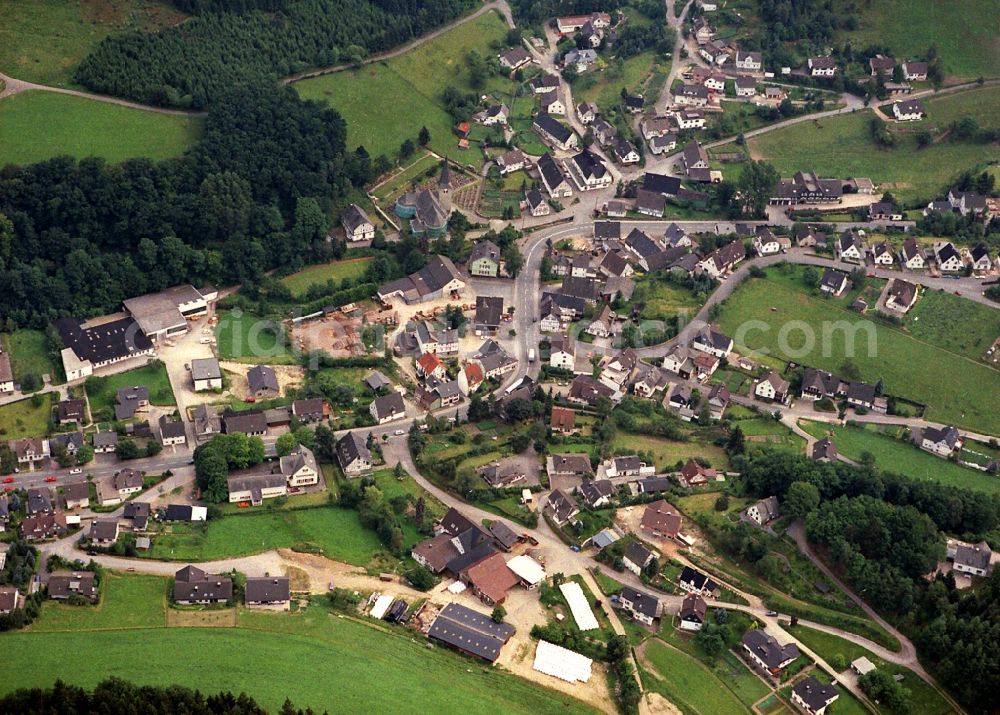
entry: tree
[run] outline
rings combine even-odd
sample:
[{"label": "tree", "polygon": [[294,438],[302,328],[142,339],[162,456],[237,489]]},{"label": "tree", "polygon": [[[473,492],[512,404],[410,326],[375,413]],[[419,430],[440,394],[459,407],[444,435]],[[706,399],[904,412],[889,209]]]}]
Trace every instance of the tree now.
[{"label": "tree", "polygon": [[206,501],[217,503],[228,501],[228,468],[226,458],[222,448],[211,441],[196,448],[194,456],[196,483]]},{"label": "tree", "polygon": [[86,464],[93,460],[94,456],[94,449],[89,445],[85,444],[77,450],[76,459],[77,464],[82,465]]},{"label": "tree", "polygon": [[276,454],[280,457],[289,455],[298,445],[295,435],[292,432],[281,434],[277,439],[275,445]]},{"label": "tree", "polygon": [[874,701],[894,712],[899,713],[909,712],[909,691],[893,679],[892,675],[887,671],[880,669],[876,669],[860,677],[858,683],[865,694]]},{"label": "tree", "polygon": [[415,151],[415,147],[414,143],[411,139],[407,138],[400,144],[399,154],[400,158],[404,160],[412,156]]},{"label": "tree", "polygon": [[511,242],[502,250],[502,256],[505,263],[506,272],[512,277],[516,277],[520,271],[524,264],[524,258],[515,242]]},{"label": "tree", "polygon": [[418,135],[418,142],[421,147],[426,147],[431,139],[431,135],[429,131],[426,126],[422,126]]},{"label": "tree", "polygon": [[765,210],[777,184],[780,179],[780,175],[774,167],[765,161],[752,161],[746,164],[737,184],[738,194],[741,202],[743,214],[753,218],[764,218]]},{"label": "tree", "polygon": [[727,441],[727,450],[732,454],[742,454],[745,450],[745,439],[744,434],[741,428],[738,426],[733,428]]},{"label": "tree", "polygon": [[146,447],[144,451],[144,456],[148,458],[158,455],[162,450],[162,444],[158,441],[154,439],[150,439],[147,443]]},{"label": "tree", "polygon": [[796,518],[805,517],[819,506],[820,500],[819,490],[814,484],[803,481],[795,481],[789,487],[782,504],[782,509],[785,514]]},{"label": "tree", "polygon": [[728,510],[729,506],[729,498],[728,494],[721,494],[716,498],[715,502],[714,507],[716,511],[724,511]]},{"label": "tree", "polygon": [[802,276],[803,285],[810,289],[815,289],[819,284],[820,280],[820,276],[817,270],[813,266],[808,266],[803,269]]},{"label": "tree", "polygon": [[120,439],[116,446],[115,453],[119,459],[124,460],[137,459],[140,455],[140,450],[135,441],[129,438]]},{"label": "tree", "polygon": [[507,614],[506,609],[501,605],[496,605],[492,612],[491,617],[494,622],[499,624],[504,622],[504,620]]}]

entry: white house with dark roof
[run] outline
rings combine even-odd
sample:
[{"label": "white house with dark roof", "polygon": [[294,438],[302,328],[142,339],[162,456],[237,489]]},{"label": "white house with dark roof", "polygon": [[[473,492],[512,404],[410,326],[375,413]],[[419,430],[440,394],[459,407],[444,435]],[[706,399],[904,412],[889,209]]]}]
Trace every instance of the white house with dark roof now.
[{"label": "white house with dark roof", "polygon": [[501,67],[512,72],[530,63],[531,61],[531,56],[524,47],[518,46],[499,54],[498,59]]},{"label": "white house with dark roof", "polygon": [[958,272],[964,269],[965,265],[961,255],[952,242],[936,242],[934,245],[934,252],[938,265],[939,270],[943,272]]},{"label": "white house with dark roof", "polygon": [[908,99],[903,101],[897,102],[892,105],[892,111],[893,115],[897,121],[917,121],[922,119],[926,113],[922,102],[918,99]]},{"label": "white house with dark roof", "polygon": [[974,576],[984,577],[988,575],[991,569],[992,552],[988,544],[984,541],[974,545],[964,544],[957,544],[953,559],[953,571]]},{"label": "white house with dark roof", "polygon": [[841,234],[836,245],[836,255],[839,260],[860,263],[864,261],[865,251],[865,246],[859,234],[853,230],[848,229]]},{"label": "white house with dark roof", "polygon": [[692,347],[697,350],[714,356],[720,358],[728,357],[733,348],[733,339],[710,327],[699,332],[692,342]]},{"label": "white house with dark roof", "polygon": [[776,497],[772,496],[749,505],[744,513],[752,521],[759,526],[763,526],[777,518],[780,514],[778,501]]},{"label": "white house with dark roof", "polygon": [[735,65],[737,70],[753,72],[759,72],[762,68],[762,53],[751,51],[750,52],[742,51],[737,51],[735,58]]},{"label": "white house with dark roof", "polygon": [[925,427],[922,433],[920,444],[921,448],[942,456],[948,457],[956,450],[960,450],[963,444],[963,440],[960,433],[954,426],[949,425],[940,428],[932,427]]},{"label": "white house with dark roof", "polygon": [[566,175],[565,171],[560,162],[547,152],[537,161],[537,167],[543,184],[551,199],[556,200],[572,196],[574,190]]},{"label": "white house with dark roof", "polygon": [[827,56],[821,57],[810,57],[807,61],[807,67],[811,77],[833,77],[838,69],[834,58]]},{"label": "white house with dark roof", "polygon": [[351,203],[343,213],[341,217],[341,222],[345,232],[346,239],[351,242],[366,241],[374,240],[375,229],[375,225],[364,211],[356,204]]},{"label": "white house with dark roof", "polygon": [[395,392],[392,392],[386,395],[377,398],[370,404],[370,413],[377,424],[385,424],[392,421],[404,418],[406,416],[405,405],[402,396]]},{"label": "white house with dark roof", "polygon": [[826,268],[820,280],[819,286],[822,293],[835,297],[839,297],[848,289],[850,282],[846,273],[832,268]]},{"label": "white house with dark roof", "polygon": [[916,240],[912,238],[908,238],[903,242],[899,256],[901,264],[907,268],[912,270],[925,269],[926,263],[924,254]]},{"label": "white house with dark roof", "polygon": [[829,706],[839,698],[839,694],[836,688],[831,684],[823,684],[812,674],[798,681],[792,688],[790,701],[808,715],[825,715]]},{"label": "white house with dark roof", "polygon": [[635,620],[651,627],[661,615],[661,606],[658,598],[652,595],[626,585],[619,594],[619,604],[622,610],[627,613]]}]

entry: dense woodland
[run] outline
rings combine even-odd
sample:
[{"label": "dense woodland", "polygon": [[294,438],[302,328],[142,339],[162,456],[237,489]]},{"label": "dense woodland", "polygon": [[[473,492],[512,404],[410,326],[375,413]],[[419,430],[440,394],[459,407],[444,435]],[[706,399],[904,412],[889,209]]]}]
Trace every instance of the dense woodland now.
[{"label": "dense woodland", "polygon": [[[92,90],[155,105],[202,108],[213,102],[231,86],[244,83],[271,84],[280,78],[311,67],[326,67],[342,62],[358,62],[368,54],[390,49],[449,21],[474,5],[468,0],[213,0],[175,0],[176,7],[200,13],[180,25],[155,32],[133,32],[109,36],[77,67],[76,80]],[[256,7],[281,8],[274,12],[252,9]]]},{"label": "dense woodland", "polygon": [[807,537],[852,587],[913,639],[923,660],[943,683],[974,712],[995,712],[1000,703],[1000,571],[995,571],[979,588],[958,591],[950,574],[929,581],[924,578],[944,556],[945,533],[968,540],[995,539],[1000,517],[1000,497],[914,480],[904,476],[880,472],[869,462],[857,466],[815,463],[803,456],[770,451],[745,462],[743,466],[748,489],[757,496],[776,495],[805,519]]}]

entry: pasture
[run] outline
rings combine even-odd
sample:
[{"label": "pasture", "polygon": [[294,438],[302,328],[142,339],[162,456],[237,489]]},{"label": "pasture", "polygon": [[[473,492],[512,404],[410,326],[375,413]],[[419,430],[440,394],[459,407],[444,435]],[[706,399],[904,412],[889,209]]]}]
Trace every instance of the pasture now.
[{"label": "pasture", "polygon": [[[324,101],[341,113],[348,124],[348,147],[364,146],[371,156],[385,155],[394,159],[402,142],[408,138],[415,142],[421,127],[426,125],[431,135],[430,148],[440,154],[457,154],[457,138],[453,131],[455,123],[444,107],[441,96],[446,87],[453,86],[463,91],[471,91],[465,57],[474,48],[485,58],[491,57],[506,35],[507,27],[496,12],[490,12],[457,27],[397,57],[362,67],[304,80],[294,84],[302,98]],[[508,94],[514,90],[513,83],[505,77],[493,75],[477,93],[496,91]]]},{"label": "pasture", "polygon": [[345,280],[356,281],[364,275],[371,258],[364,257],[337,261],[324,264],[310,266],[302,270],[281,279],[282,283],[288,287],[294,296],[301,296],[314,284],[324,284],[331,280],[338,284]]},{"label": "pasture", "polygon": [[62,632],[116,630],[128,628],[149,628],[166,625],[165,612],[169,583],[167,578],[153,575],[133,575],[125,576],[111,572],[105,572],[100,603],[93,606],[75,606],[51,600],[44,601],[41,616],[27,629],[33,632]]},{"label": "pasture", "polygon": [[792,125],[748,139],[749,150],[754,158],[768,160],[784,176],[790,176],[808,165],[821,176],[840,177],[868,177],[903,201],[919,200],[926,201],[937,197],[942,189],[965,170],[980,167],[985,157],[984,145],[942,142],[917,150],[916,134],[899,135],[893,149],[877,148],[870,137],[869,124],[873,115],[866,110]]},{"label": "pasture", "polygon": [[254,315],[237,311],[219,313],[219,321],[215,329],[219,359],[224,360],[233,360],[250,363],[289,364],[294,362],[294,356],[288,352],[288,343],[283,326],[272,320],[267,320]]},{"label": "pasture", "polygon": [[654,639],[647,642],[645,658],[654,670],[649,677],[644,679],[644,684],[649,688],[660,693],[669,700],[680,705],[683,711],[698,713],[748,713],[752,712],[715,674],[688,654],[660,641]]},{"label": "pasture", "polygon": [[118,0],[114,2],[95,2],[88,0],[1,0],[0,5],[5,20],[0,25],[0,71],[16,78],[38,83],[60,86],[71,84],[74,68],[108,34],[129,30],[153,30],[179,23],[187,17],[165,0]]},{"label": "pasture", "polygon": [[973,116],[982,127],[1000,127],[1000,88],[993,86],[985,86],[979,88],[940,95],[924,100],[930,120],[938,127],[942,127],[966,116]]},{"label": "pasture", "polygon": [[0,438],[7,440],[18,439],[28,437],[39,437],[48,434],[53,406],[58,393],[44,393],[6,404],[0,406]]},{"label": "pasture", "polygon": [[905,318],[905,325],[914,339],[935,345],[973,360],[983,360],[986,351],[1000,334],[1000,310],[941,291],[926,291]]},{"label": "pasture", "polygon": [[50,352],[45,332],[36,330],[22,329],[2,335],[2,341],[3,351],[10,354],[15,381],[19,381],[24,374],[32,373],[40,377],[47,374],[56,383],[63,382],[61,366],[57,362],[58,353]]},{"label": "pasture", "polygon": [[[1000,435],[1000,414],[977,395],[1000,394],[1000,372],[942,347],[918,340],[898,328],[865,319],[846,309],[840,300],[827,300],[806,292],[789,279],[800,273],[790,270],[784,278],[779,271],[771,270],[765,279],[749,278],[724,302],[719,321],[722,331],[736,339],[738,351],[765,351],[769,363],[779,365],[787,359],[838,374],[849,359],[858,369],[862,379],[873,383],[884,378],[886,392],[927,404],[926,419],[958,425]],[[941,380],[942,369],[947,369],[948,380]]]},{"label": "pasture", "polygon": [[197,141],[202,131],[203,118],[162,114],[74,96],[42,91],[28,91],[0,100],[0,165],[34,163],[65,154],[79,158],[98,156],[114,164],[133,157],[164,159],[179,156]]}]

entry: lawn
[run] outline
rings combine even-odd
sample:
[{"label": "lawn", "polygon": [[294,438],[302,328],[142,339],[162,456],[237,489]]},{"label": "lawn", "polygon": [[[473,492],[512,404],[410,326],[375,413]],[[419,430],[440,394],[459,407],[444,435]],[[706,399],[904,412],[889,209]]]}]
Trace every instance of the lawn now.
[{"label": "lawn", "polygon": [[311,266],[281,279],[281,282],[287,286],[295,296],[301,296],[314,284],[324,284],[331,280],[338,284],[344,280],[356,281],[364,275],[368,265],[372,259],[367,257],[332,262],[325,264]]},{"label": "lawn", "polygon": [[792,125],[748,139],[753,158],[767,159],[785,177],[807,166],[821,175],[840,178],[869,177],[883,190],[891,190],[894,196],[904,201],[934,199],[960,172],[981,165],[989,150],[981,144],[942,142],[918,151],[915,134],[899,135],[894,149],[877,149],[870,138],[869,123],[873,115],[866,110]]},{"label": "lawn", "polygon": [[149,0],[119,0],[115,2],[94,2],[90,0],[0,0],[4,21],[0,26],[0,71],[16,78],[44,84],[65,85],[71,83],[74,68],[108,34],[127,30],[154,29],[176,24],[186,17],[168,3]]},{"label": "lawn", "polygon": [[40,437],[48,434],[52,413],[52,409],[57,393],[45,393],[0,406],[0,437],[6,440],[17,439],[27,437]]},{"label": "lawn", "polygon": [[[646,52],[626,59],[619,72],[611,65],[601,71],[584,75],[577,80],[573,87],[574,100],[578,102],[587,101],[593,102],[606,111],[612,107],[621,104],[621,88],[626,88],[631,92],[643,92],[644,96],[649,95],[646,85],[646,80],[654,70],[665,75],[669,70],[669,64],[663,62],[662,70],[655,52]],[[647,103],[655,98],[647,96]],[[663,78],[659,84],[662,88]],[[651,90],[653,82],[649,81]]]},{"label": "lawn", "polygon": [[996,21],[998,10],[996,0],[937,0],[931,3],[924,0],[876,0],[862,6],[859,30],[845,34],[842,39],[850,41],[854,47],[866,47],[872,44],[889,47],[898,59],[922,56],[932,44],[936,44],[943,61],[946,75],[953,75],[973,79],[979,76],[997,76],[1000,65],[1000,45],[997,41],[998,30]]},{"label": "lawn", "polygon": [[649,640],[645,657],[658,673],[653,673],[650,678],[645,679],[645,685],[649,688],[660,692],[669,700],[679,705],[683,710],[710,715],[717,713],[748,713],[753,712],[738,699],[732,691],[706,667],[690,656],[660,641]]},{"label": "lawn", "polygon": [[840,654],[849,663],[864,655],[881,669],[886,669],[892,674],[900,674],[904,675],[903,686],[910,690],[910,711],[924,715],[948,715],[954,711],[944,698],[932,687],[907,668],[884,662],[866,649],[840,637],[803,626],[796,626],[792,631],[793,635],[827,662],[836,654]]},{"label": "lawn", "polygon": [[131,575],[127,576],[106,572],[100,603],[95,606],[73,606],[49,600],[44,602],[41,617],[28,628],[33,632],[115,630],[131,628],[148,628],[166,625],[165,617],[166,599],[169,586],[167,578],[150,575]]},{"label": "lawn", "polygon": [[713,444],[699,441],[679,442],[660,437],[629,434],[622,431],[616,434],[612,447],[617,453],[652,453],[657,470],[669,469],[680,460],[684,461],[693,457],[701,457],[708,460],[715,469],[728,470],[730,466],[724,449]]},{"label": "lawn", "polygon": [[671,319],[679,315],[692,316],[697,313],[703,303],[689,290],[650,276],[642,276],[636,282],[636,289],[629,305],[643,304],[641,315],[643,319],[654,320],[664,320]]},{"label": "lawn", "polygon": [[[91,686],[115,672],[138,684],[167,685],[179,682],[208,694],[226,690],[249,693],[263,706],[276,713],[288,697],[299,707],[334,713],[381,712],[457,715],[491,715],[497,712],[527,715],[540,712],[589,713],[594,711],[570,697],[537,686],[441,648],[428,649],[423,638],[410,631],[379,629],[348,619],[334,618],[321,608],[311,608],[297,614],[241,612],[237,628],[180,628],[58,633],[17,633],[0,636],[9,663],[0,690],[5,694],[17,688],[50,686],[57,677],[68,683]],[[259,677],[261,663],[267,663],[268,678]],[[99,657],[69,657],[81,653],[99,654]],[[303,663],[308,664],[308,677],[303,677]]]},{"label": "lawn", "polygon": [[800,425],[809,433],[819,438],[826,436],[829,431],[834,433],[832,438],[840,454],[850,459],[858,460],[864,451],[874,455],[876,465],[885,471],[901,473],[914,479],[935,482],[949,486],[958,487],[995,494],[1000,492],[1000,479],[980,471],[964,467],[945,459],[930,454],[913,445],[906,443],[873,429],[848,425],[833,425],[825,423],[801,420]]},{"label": "lawn", "polygon": [[61,367],[57,363],[53,354],[49,351],[47,338],[44,332],[35,330],[23,329],[2,336],[3,351],[10,354],[15,380],[19,381],[24,374],[32,373],[40,377],[47,374],[55,382],[61,382],[63,377]]},{"label": "lawn", "polygon": [[294,363],[294,356],[289,353],[283,327],[271,320],[266,320],[251,314],[235,311],[221,313],[215,330],[217,342],[219,358],[223,360],[235,360],[245,362],[257,362],[273,364]]},{"label": "lawn", "polygon": [[41,91],[29,91],[0,100],[0,165],[34,163],[67,154],[79,158],[97,156],[114,163],[133,157],[164,159],[178,156],[195,143],[201,134],[203,123],[202,118],[157,113],[79,97]]},{"label": "lawn", "polygon": [[150,558],[183,561],[203,561],[242,556],[278,548],[320,549],[327,558],[359,566],[367,565],[383,548],[375,533],[361,525],[357,512],[336,507],[277,510],[268,510],[266,503],[254,513],[247,513],[215,520],[203,525],[176,524],[153,536],[153,547],[142,555]]},{"label": "lawn", "polygon": [[977,361],[985,357],[985,352],[1000,334],[1000,310],[947,293],[938,291],[926,291],[905,318],[905,325],[915,339],[938,346],[955,353]]},{"label": "lawn", "polygon": [[150,402],[155,405],[166,406],[176,405],[165,366],[160,361],[153,361],[145,366],[131,370],[106,376],[90,377],[85,383],[92,413],[95,417],[100,413],[108,411],[113,415],[117,390],[124,387],[143,386],[149,388]]},{"label": "lawn", "polygon": [[[465,68],[465,57],[472,48],[488,59],[495,54],[491,44],[503,42],[507,28],[497,13],[490,12],[457,27],[395,58],[364,67],[305,80],[295,84],[300,96],[325,101],[340,112],[348,123],[348,147],[363,145],[372,156],[383,154],[393,159],[397,154],[401,143],[408,138],[415,142],[421,126],[426,126],[431,134],[430,148],[440,154],[457,154],[457,138],[453,131],[454,122],[441,101],[441,94],[448,85],[470,91],[468,72]],[[500,91],[510,94],[515,87],[507,78],[492,76],[478,92]],[[404,104],[405,110],[397,111]]]},{"label": "lawn", "polygon": [[390,179],[373,189],[371,194],[384,203],[388,213],[391,209],[388,200],[408,189],[412,182],[419,182],[422,177],[434,167],[440,166],[441,162],[432,154],[426,152],[421,154],[413,161]]},{"label": "lawn", "polygon": [[987,86],[970,90],[940,95],[924,100],[930,120],[938,127],[942,127],[965,116],[973,116],[982,127],[1000,127],[1000,89],[995,86]]},{"label": "lawn", "polygon": [[[1000,394],[1000,371],[937,346],[919,341],[900,329],[861,318],[843,306],[844,299],[830,301],[808,293],[797,277],[802,273],[797,270],[770,270],[766,279],[751,278],[740,286],[725,302],[719,320],[722,331],[734,337],[739,350],[765,351],[768,363],[779,364],[785,359],[838,373],[849,358],[857,367],[862,379],[873,383],[883,377],[886,392],[927,404],[926,419],[951,424],[1000,435],[1000,415],[989,402],[977,398],[983,394]],[[947,380],[941,380],[942,368],[947,370]]]}]

